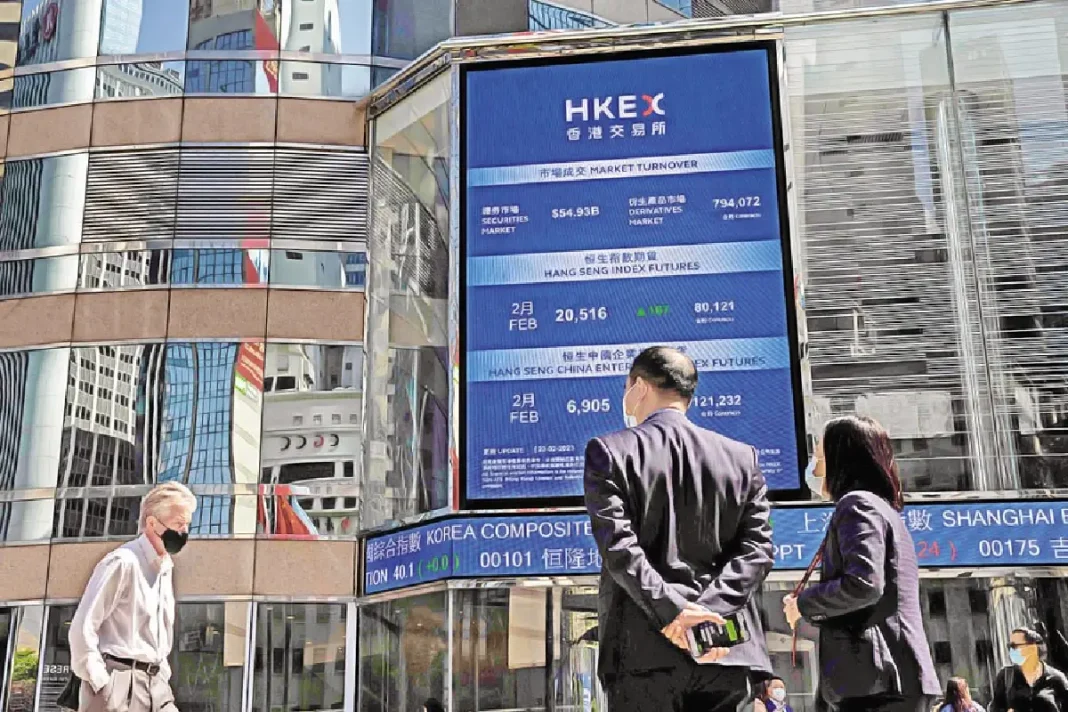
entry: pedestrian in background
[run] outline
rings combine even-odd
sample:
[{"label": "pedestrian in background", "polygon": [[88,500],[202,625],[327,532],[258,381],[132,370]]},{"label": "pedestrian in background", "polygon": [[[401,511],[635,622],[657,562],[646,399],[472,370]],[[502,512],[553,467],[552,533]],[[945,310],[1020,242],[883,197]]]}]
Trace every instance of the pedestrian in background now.
[{"label": "pedestrian in background", "polygon": [[794,630],[802,617],[819,628],[820,695],[823,701],[841,712],[928,712],[941,692],[923,626],[919,596],[918,569],[914,542],[901,516],[904,501],[890,439],[885,430],[870,418],[849,416],[833,419],[826,427],[814,457],[823,460],[825,494],[836,504],[826,537],[814,565],[820,566],[820,582],[784,599],[784,613]]},{"label": "pedestrian in background", "polygon": [[141,500],[140,536],[108,554],[97,564],[73,619],[69,632],[72,672],[81,680],[79,712],[176,712],[170,683],[171,671],[168,660],[173,641],[174,603],[171,556],[181,551],[187,540],[190,523],[197,504],[194,496],[183,484],[165,483],[155,487]]},{"label": "pedestrian in background", "polygon": [[793,712],[792,707],[786,703],[787,692],[785,682],[780,678],[774,677],[761,684],[760,690],[754,703],[753,712]]},{"label": "pedestrian in background", "polygon": [[1045,644],[1043,636],[1034,630],[1020,627],[1011,634],[1009,656],[1012,664],[999,672],[995,681],[993,699],[989,707],[989,712],[1068,712],[1068,678],[1061,672],[1045,663],[1043,648]]},{"label": "pedestrian in background", "polygon": [[984,708],[973,701],[967,681],[959,677],[954,677],[948,681],[944,697],[937,712],[985,712]]}]

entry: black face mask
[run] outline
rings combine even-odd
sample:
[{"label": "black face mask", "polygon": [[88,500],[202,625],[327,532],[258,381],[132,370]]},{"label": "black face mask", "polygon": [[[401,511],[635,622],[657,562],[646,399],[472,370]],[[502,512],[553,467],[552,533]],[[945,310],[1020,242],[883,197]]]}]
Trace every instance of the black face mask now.
[{"label": "black face mask", "polygon": [[169,554],[174,555],[180,552],[188,541],[188,532],[182,533],[168,528],[161,534],[161,539],[165,549]]}]

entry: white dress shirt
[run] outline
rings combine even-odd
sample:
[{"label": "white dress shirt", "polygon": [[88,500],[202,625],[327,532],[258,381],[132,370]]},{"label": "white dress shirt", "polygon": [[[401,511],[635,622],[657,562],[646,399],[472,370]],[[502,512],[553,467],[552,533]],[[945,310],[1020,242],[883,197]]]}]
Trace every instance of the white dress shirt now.
[{"label": "white dress shirt", "polygon": [[104,658],[104,654],[161,666],[159,675],[168,682],[171,672],[167,659],[173,643],[174,601],[172,577],[173,563],[169,555],[159,556],[145,536],[141,536],[106,555],[97,565],[79,605],[69,630],[72,669],[79,678],[88,682],[97,693],[106,685],[110,677]]}]

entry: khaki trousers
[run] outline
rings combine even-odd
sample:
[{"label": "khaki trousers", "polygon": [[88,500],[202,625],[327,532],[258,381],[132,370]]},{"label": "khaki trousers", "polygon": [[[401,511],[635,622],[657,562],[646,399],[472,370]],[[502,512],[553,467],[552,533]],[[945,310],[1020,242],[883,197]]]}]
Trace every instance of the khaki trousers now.
[{"label": "khaki trousers", "polygon": [[179,712],[174,704],[174,696],[169,684],[157,675],[152,677],[145,671],[133,669],[109,659],[105,659],[108,671],[111,675],[109,682],[98,692],[94,692],[88,681],[81,681],[79,712]]}]

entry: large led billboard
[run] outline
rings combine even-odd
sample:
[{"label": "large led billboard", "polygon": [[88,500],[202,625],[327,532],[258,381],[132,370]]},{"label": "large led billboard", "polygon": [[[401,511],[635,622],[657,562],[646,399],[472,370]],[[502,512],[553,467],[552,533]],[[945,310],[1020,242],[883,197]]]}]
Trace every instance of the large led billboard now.
[{"label": "large led billboard", "polygon": [[589,438],[623,427],[622,398],[630,361],[645,346],[664,343],[684,349],[699,366],[700,384],[689,415],[694,422],[755,446],[771,489],[799,490],[799,383],[777,89],[773,45],[756,44],[698,53],[480,66],[464,69],[462,85],[462,164],[461,317],[464,499],[474,505],[562,501],[581,495],[584,448]]}]

